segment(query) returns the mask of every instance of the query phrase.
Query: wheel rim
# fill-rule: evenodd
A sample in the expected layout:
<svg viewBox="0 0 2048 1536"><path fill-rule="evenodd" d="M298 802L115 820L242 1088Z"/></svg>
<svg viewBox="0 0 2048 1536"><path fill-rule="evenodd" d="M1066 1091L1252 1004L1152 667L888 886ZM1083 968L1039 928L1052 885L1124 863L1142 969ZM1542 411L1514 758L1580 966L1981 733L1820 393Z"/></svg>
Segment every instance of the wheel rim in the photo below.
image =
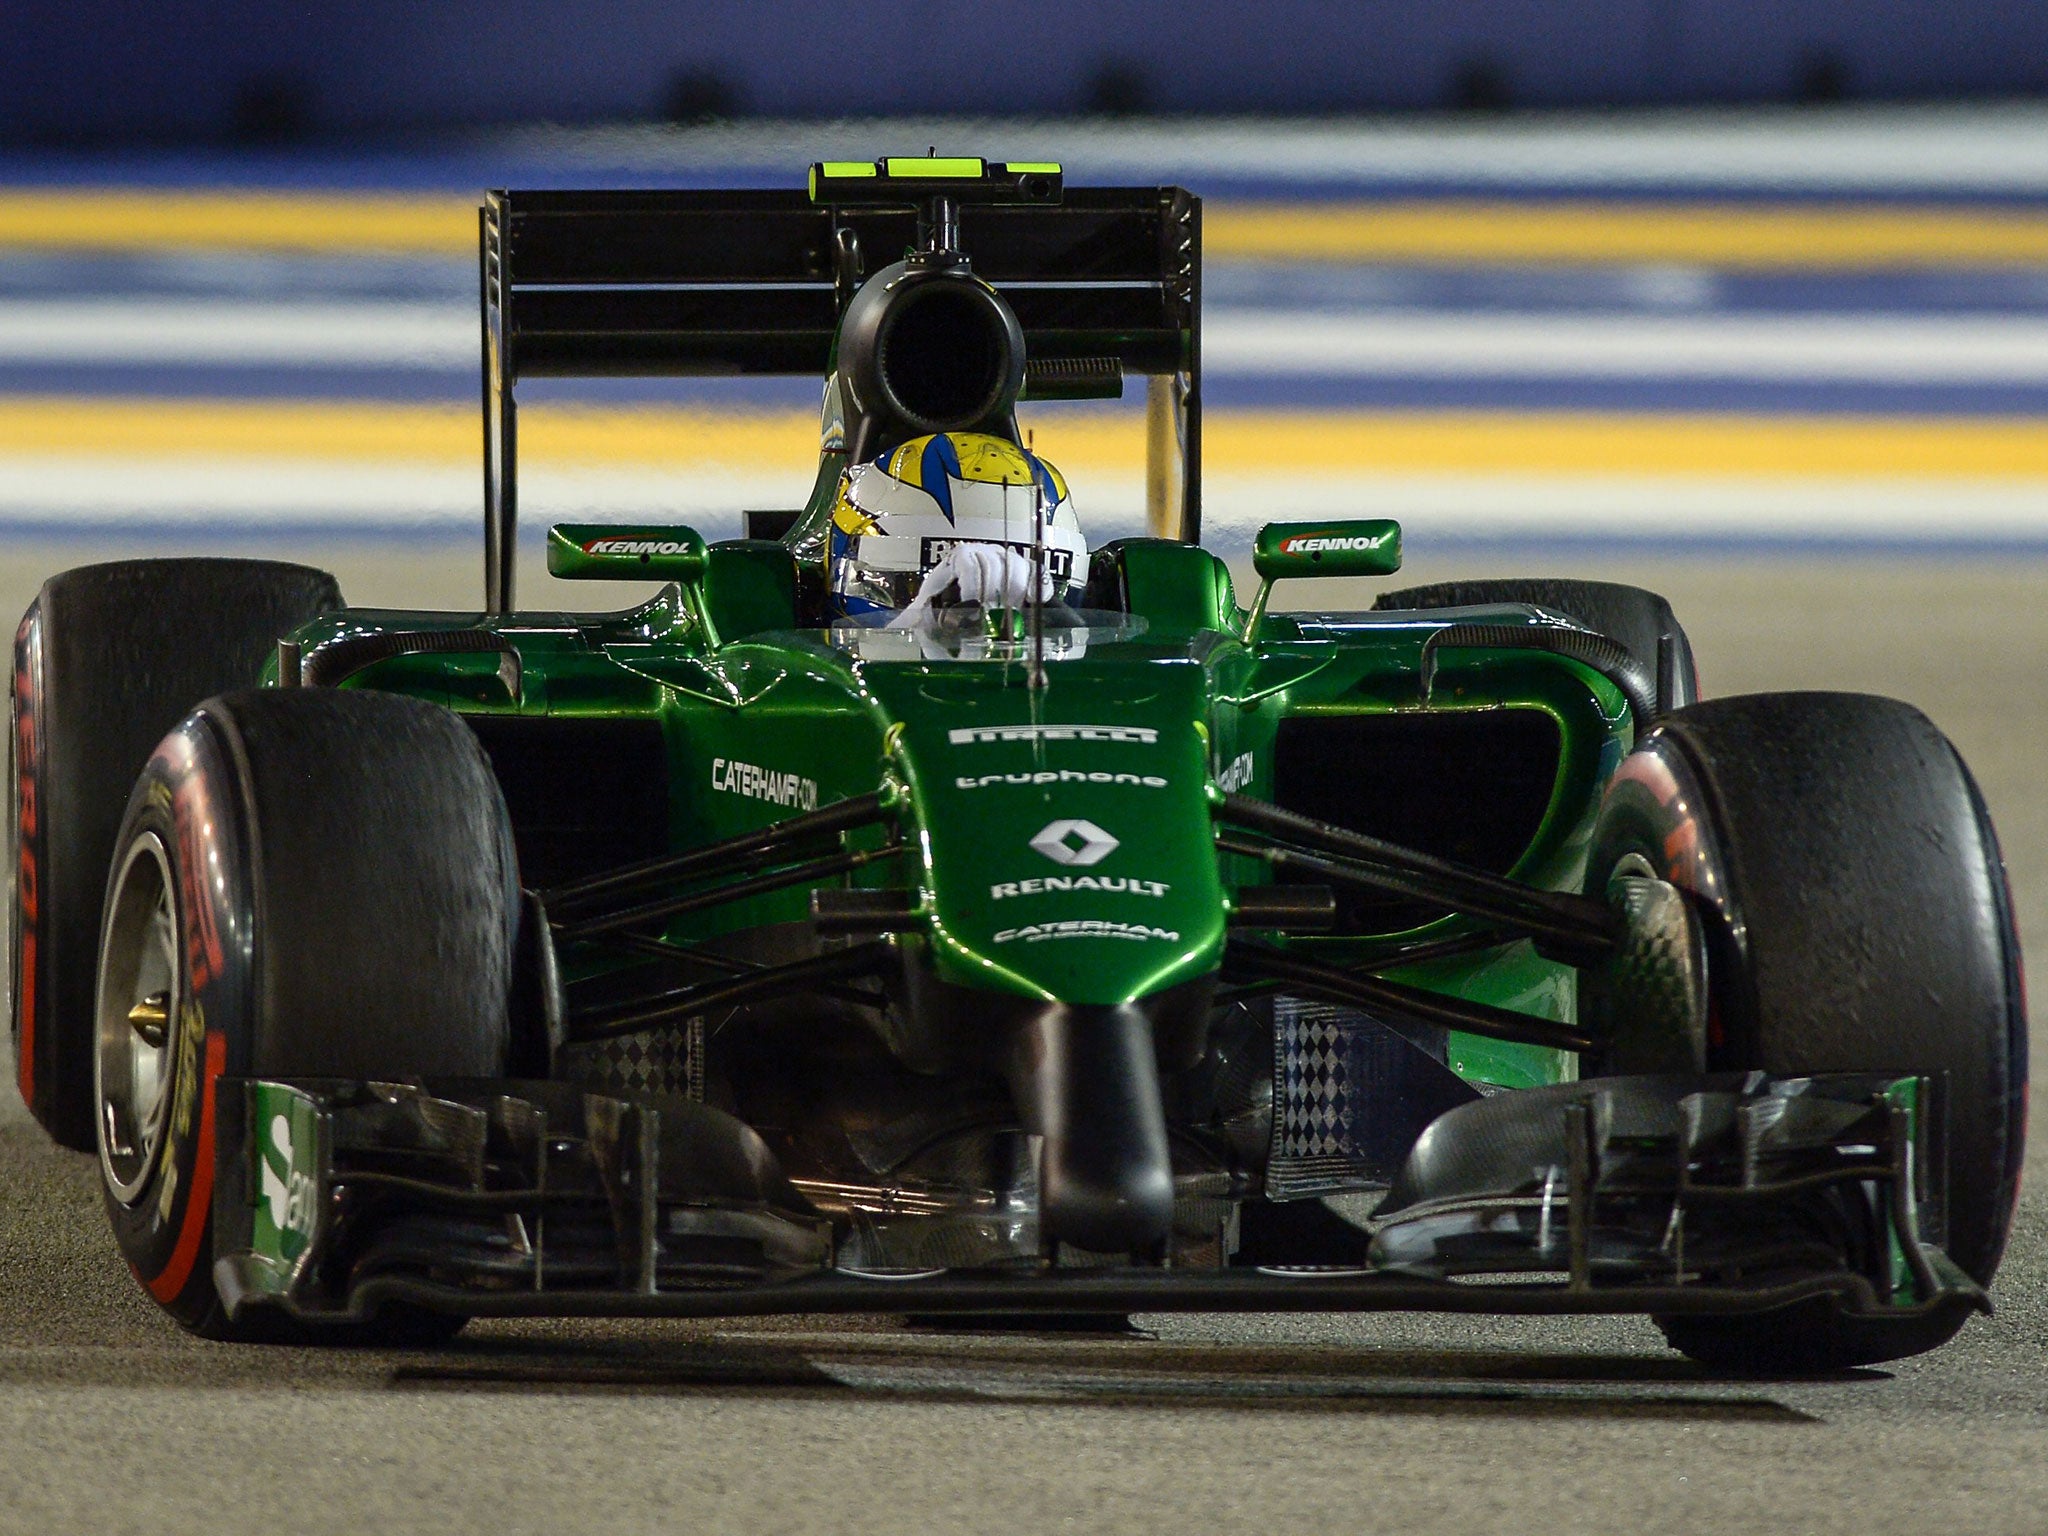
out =
<svg viewBox="0 0 2048 1536"><path fill-rule="evenodd" d="M163 1154L176 1073L175 1036L181 1001L178 925L168 858L162 842L151 832L133 841L121 866L107 918L96 995L95 1085L100 1163L109 1189L124 1203L133 1203L149 1183Z"/></svg>

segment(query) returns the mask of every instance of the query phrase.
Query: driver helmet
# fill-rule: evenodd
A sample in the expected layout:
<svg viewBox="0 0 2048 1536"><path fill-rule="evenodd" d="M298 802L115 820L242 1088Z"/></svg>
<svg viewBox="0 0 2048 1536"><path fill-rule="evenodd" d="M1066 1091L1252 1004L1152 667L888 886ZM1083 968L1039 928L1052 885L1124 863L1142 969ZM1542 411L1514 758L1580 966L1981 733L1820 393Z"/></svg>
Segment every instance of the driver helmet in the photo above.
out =
<svg viewBox="0 0 2048 1536"><path fill-rule="evenodd" d="M1066 481L1051 464L1006 438L975 432L948 432L916 437L843 474L833 512L828 549L831 602L837 615L866 624L915 621L939 605L972 602L988 606L1020 605L1029 598L1034 513L1043 516L1045 560L1040 602L1061 602L1086 572L1087 547L1077 525Z"/></svg>

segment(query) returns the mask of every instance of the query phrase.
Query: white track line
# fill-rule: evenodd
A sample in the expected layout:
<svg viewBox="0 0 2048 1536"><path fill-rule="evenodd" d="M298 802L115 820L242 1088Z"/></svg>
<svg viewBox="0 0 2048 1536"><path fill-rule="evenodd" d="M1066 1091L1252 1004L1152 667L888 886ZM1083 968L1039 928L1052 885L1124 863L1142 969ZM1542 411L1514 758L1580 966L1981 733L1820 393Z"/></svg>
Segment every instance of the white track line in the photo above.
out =
<svg viewBox="0 0 2048 1536"><path fill-rule="evenodd" d="M1205 529L1219 543L1241 544L1268 518L1400 517L1416 537L1611 535L1706 541L1793 536L1910 544L1927 541L2020 540L2048 545L2048 485L1958 480L1841 481L1816 478L1375 474L1368 476L1211 476L1207 481ZM252 532L317 529L343 533L362 523L455 532L481 526L479 472L459 467L285 459L101 459L52 456L12 456L0 476L0 523L60 521L85 529L98 524L247 525ZM646 470L567 469L536 464L521 469L522 518L535 528L552 520L689 521L711 538L737 535L740 507L792 507L807 489L801 478L711 470L680 475ZM1143 483L1130 475L1099 478L1080 490L1083 524L1093 543L1140 530Z"/></svg>
<svg viewBox="0 0 2048 1536"><path fill-rule="evenodd" d="M478 523L481 519L481 469L450 465L279 457L105 459L82 455L11 455L0 460L0 521L56 519L122 523L159 518L170 523L245 521L255 528L277 524L420 523ZM738 524L737 508L795 506L810 488L802 474L750 475L712 469L673 474L644 469L562 469L535 463L520 466L520 500L529 521L570 520L586 516L657 521L708 516Z"/></svg>
<svg viewBox="0 0 2048 1536"><path fill-rule="evenodd" d="M478 367L480 341L476 313L452 305L416 302L298 303L223 301L108 300L0 303L0 362L263 364L431 368Z"/></svg>
<svg viewBox="0 0 2048 1536"><path fill-rule="evenodd" d="M1351 312L1217 308L1206 317L1204 359L1212 375L1391 374L1485 377L1700 377L1892 382L2028 384L2048 383L2048 320L2030 316L1641 316L1602 314ZM453 306L414 302L296 303L149 300L0 303L0 363L307 365L448 370L477 366L478 342L475 317Z"/></svg>
<svg viewBox="0 0 2048 1536"><path fill-rule="evenodd" d="M1194 186L1223 175L1272 182L1459 184L1478 187L1657 188L1854 193L2048 194L2048 108L2031 102L1985 106L1687 109L1620 114L1554 112L1427 122L1400 116L1312 120L1167 120L1117 125L978 119L896 120L880 135L875 122L760 122L698 128L537 129L516 132L494 142L511 151L558 157L570 169L578 163L642 167L668 177L701 168L757 167L782 174L818 158L871 158L878 142L971 144L993 159L1061 157L1072 181L1177 177Z"/></svg>
<svg viewBox="0 0 2048 1536"><path fill-rule="evenodd" d="M1480 377L1701 377L1943 383L2048 383L2048 321L2007 316L1948 319L1853 316L1760 318L1493 314L1328 314L1227 311L1209 317L1203 334L1204 366L1219 374L1415 374Z"/></svg>

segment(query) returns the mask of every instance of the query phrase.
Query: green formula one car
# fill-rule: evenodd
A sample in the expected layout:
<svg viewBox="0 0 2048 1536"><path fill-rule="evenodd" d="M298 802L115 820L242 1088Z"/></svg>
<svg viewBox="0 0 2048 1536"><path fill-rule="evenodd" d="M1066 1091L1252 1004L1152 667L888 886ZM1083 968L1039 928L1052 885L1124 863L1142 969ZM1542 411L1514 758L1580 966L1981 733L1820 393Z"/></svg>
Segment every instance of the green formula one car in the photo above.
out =
<svg viewBox="0 0 2048 1536"><path fill-rule="evenodd" d="M274 562L178 560L84 567L49 581L16 636L14 1018L22 1094L55 1138L97 1155L115 1238L143 1287L184 1326L217 1338L441 1338L472 1316L1366 1310L1651 1314L1679 1349L1722 1368L1825 1369L1933 1348L1988 1302L2022 1163L2026 1036L2015 933L1993 828L1964 764L1924 716L1886 699L1814 693L1699 700L1686 638L1661 598L1589 580L1502 579L1383 592L1369 612L1281 611L1274 584L1394 573L1400 532L1388 521L1272 524L1258 536L1250 607L1200 542L1200 201L1178 188L1065 188L1059 166L902 160L814 167L808 192L492 193L481 210L487 601L464 614L350 609L328 575ZM553 528L547 554L557 576L666 582L629 612L525 612L513 605L517 381L537 375L802 374L827 380L825 447L811 504L716 544L679 525ZM1019 400L1114 396L1146 379L1154 536L1081 546L1062 481L1019 436Z"/></svg>

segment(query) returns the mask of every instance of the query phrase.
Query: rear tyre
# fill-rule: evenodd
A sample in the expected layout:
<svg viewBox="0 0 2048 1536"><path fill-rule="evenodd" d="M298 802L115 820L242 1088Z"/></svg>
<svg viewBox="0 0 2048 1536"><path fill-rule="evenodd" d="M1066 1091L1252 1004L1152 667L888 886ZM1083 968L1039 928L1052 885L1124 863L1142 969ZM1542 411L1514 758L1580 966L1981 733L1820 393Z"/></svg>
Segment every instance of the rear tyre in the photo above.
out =
<svg viewBox="0 0 2048 1536"><path fill-rule="evenodd" d="M1696 702L1699 695L1697 672L1690 644L1667 600L1653 592L1617 583L1561 578L1503 578L1436 583L1381 594L1374 604L1376 610L1426 609L1507 603L1536 605L1561 614L1624 646L1656 683L1655 704L1659 714Z"/></svg>
<svg viewBox="0 0 2048 1536"><path fill-rule="evenodd" d="M449 1337L464 1320L396 1310L353 1327L310 1330L273 1315L227 1318L214 1283L212 1222L217 1080L223 1076L402 1078L504 1075L519 901L509 821L489 764L474 737L451 712L412 699L366 692L295 689L236 693L206 701L158 745L128 803L109 892L93 1038L99 1155L106 1206L118 1243L146 1290L184 1326L202 1336L260 1341L418 1343Z"/></svg>
<svg viewBox="0 0 2048 1536"><path fill-rule="evenodd" d="M1980 1284L1992 1280L2008 1237L2023 1151L2028 1052L2018 945L2001 854L1980 794L1956 751L1925 716L1903 703L1860 695L1807 693L1740 696L1695 704L1666 718L1621 766L1603 804L1589 867L1588 890L1603 891L1611 873L1644 867L1692 893L1706 930L1708 988L1707 1065L1712 1069L1758 1069L1781 1075L1837 1071L1919 1072L1943 1079L1931 1144L1948 1148L1945 1251ZM1671 1317L1658 1320L1672 1345L1712 1367L1749 1372L1814 1372L1901 1358L1940 1345L1960 1327L1960 1318L1844 1318L1830 1304L1753 1317Z"/></svg>
<svg viewBox="0 0 2048 1536"><path fill-rule="evenodd" d="M198 700L229 689L254 686L279 637L345 604L333 576L311 568L265 561L185 559L124 562L81 567L48 580L20 623L14 646L12 809L16 832L11 964L12 1024L20 1088L34 1115L60 1143L81 1150L93 1149L93 978L104 896L125 800L153 747Z"/></svg>

